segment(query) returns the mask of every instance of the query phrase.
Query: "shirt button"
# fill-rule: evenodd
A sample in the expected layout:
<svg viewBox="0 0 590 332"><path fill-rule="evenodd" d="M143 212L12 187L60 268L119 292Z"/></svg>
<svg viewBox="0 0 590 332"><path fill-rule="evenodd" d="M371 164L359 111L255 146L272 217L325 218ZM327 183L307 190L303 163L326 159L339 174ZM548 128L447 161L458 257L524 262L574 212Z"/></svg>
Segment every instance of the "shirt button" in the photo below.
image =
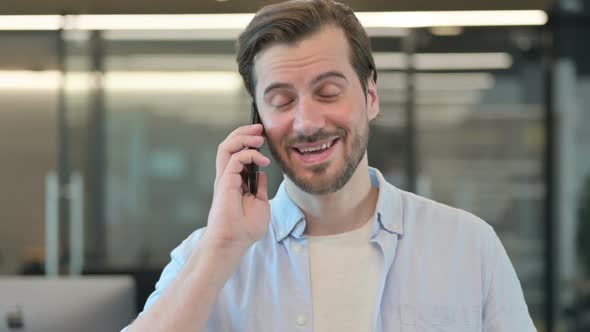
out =
<svg viewBox="0 0 590 332"><path fill-rule="evenodd" d="M307 321L306 317L303 315L298 315L296 319L297 324L301 326L305 325Z"/></svg>
<svg viewBox="0 0 590 332"><path fill-rule="evenodd" d="M299 254L302 253L304 249L303 246L299 245L300 244L296 244L293 246L293 250L297 253Z"/></svg>

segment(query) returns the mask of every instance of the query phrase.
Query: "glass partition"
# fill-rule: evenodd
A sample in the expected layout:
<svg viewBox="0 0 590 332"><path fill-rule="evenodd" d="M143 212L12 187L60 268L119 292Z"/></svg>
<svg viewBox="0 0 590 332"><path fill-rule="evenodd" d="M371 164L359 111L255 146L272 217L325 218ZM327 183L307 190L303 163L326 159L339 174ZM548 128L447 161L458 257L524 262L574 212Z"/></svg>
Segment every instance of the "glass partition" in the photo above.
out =
<svg viewBox="0 0 590 332"><path fill-rule="evenodd" d="M65 170L69 181L57 194L68 202L59 223L61 274L81 263L83 273L136 273L149 270L155 279L168 260L170 251L196 229L205 226L212 195L217 147L232 129L249 122L250 98L245 92L235 64L235 35L209 35L194 31L64 31L61 41L55 32L0 32L0 40L5 46L0 54L0 152L5 158L0 179L6 189L1 191L0 274L44 273L47 173ZM398 187L474 213L493 226L507 250L520 279L532 315L540 331L545 329L546 300L547 236L545 232L547 183L545 156L547 152L546 83L542 65L544 46L541 31L527 27L481 28L472 27L371 33L377 66L381 115L371 125L368 162L382 171L386 179ZM588 270L584 236L587 232L590 162L588 120L584 107L588 89L588 67L581 59L589 52L578 39L575 50L566 57L560 55L553 67L557 124L557 182L558 212L551 220L559 231L559 262L560 317L567 316L563 327L587 327ZM283 177L275 164L268 169L271 197ZM151 291L152 279L142 285L144 293ZM64 102L60 104L60 84L63 84ZM56 117L61 108L64 118Z"/></svg>

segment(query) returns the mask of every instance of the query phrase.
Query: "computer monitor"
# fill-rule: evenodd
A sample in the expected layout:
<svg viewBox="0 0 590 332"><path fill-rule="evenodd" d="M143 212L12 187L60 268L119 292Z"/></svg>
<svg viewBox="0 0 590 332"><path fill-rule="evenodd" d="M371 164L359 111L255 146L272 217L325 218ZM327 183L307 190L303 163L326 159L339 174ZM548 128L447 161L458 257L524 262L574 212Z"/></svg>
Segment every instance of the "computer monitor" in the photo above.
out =
<svg viewBox="0 0 590 332"><path fill-rule="evenodd" d="M35 277L0 277L0 332L117 332L130 323L136 314L135 297L135 286L132 278L123 276L85 276L83 277L61 277L57 278Z"/></svg>

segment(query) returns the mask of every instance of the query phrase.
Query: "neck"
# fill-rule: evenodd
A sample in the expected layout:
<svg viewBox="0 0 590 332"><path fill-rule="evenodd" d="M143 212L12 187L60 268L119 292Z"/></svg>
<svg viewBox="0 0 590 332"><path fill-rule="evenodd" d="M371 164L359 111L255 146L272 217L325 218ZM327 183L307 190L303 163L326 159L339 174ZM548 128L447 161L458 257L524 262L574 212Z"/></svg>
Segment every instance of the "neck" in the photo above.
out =
<svg viewBox="0 0 590 332"><path fill-rule="evenodd" d="M289 196L302 211L306 219L306 234L314 236L321 235L330 235L342 233L362 227L373 215L375 211L379 190L372 186L368 168L367 154L365 154L351 178L344 187L333 193L322 195L313 195L303 191L287 178L285 179L286 189Z"/></svg>

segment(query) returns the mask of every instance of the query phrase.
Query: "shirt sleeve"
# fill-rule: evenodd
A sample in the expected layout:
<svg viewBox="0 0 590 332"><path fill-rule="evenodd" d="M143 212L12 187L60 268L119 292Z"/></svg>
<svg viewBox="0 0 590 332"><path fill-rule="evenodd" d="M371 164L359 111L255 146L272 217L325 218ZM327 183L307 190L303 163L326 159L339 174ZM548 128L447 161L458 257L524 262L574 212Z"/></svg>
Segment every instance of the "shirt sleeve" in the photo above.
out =
<svg viewBox="0 0 590 332"><path fill-rule="evenodd" d="M493 234L491 249L492 250L490 263L492 267L490 271L489 282L484 300L483 325L483 332L505 332L520 331L524 332L537 331L530 316L528 309L519 280L507 254L501 242L495 233Z"/></svg>
<svg viewBox="0 0 590 332"><path fill-rule="evenodd" d="M139 317L150 308L153 304L169 286L183 268L197 241L202 235L204 228L202 228L194 232L170 253L171 260L165 267L162 272L159 279L156 284L154 290L147 299L142 312L137 316ZM129 327L125 327L121 332L126 332Z"/></svg>

